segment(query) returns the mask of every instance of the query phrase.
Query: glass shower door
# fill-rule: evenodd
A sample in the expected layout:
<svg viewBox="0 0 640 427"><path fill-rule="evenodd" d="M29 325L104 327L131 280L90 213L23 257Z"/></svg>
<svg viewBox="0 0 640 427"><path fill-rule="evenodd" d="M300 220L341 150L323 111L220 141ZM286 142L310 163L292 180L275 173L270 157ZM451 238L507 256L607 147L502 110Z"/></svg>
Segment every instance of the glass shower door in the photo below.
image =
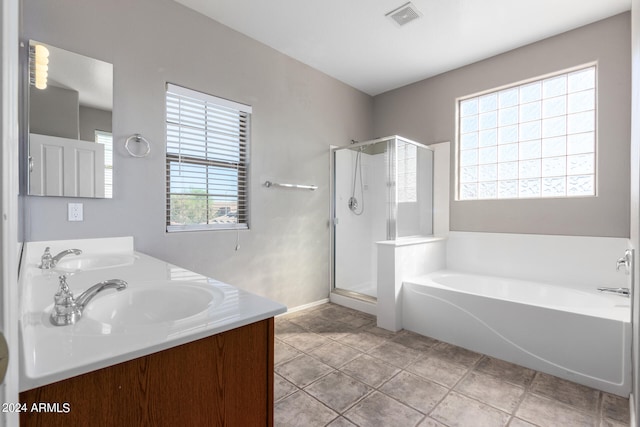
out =
<svg viewBox="0 0 640 427"><path fill-rule="evenodd" d="M387 239L388 183L388 145L386 140L374 144L346 147L333 151L334 182L333 271L333 282L335 290L339 292L358 294L367 298L377 298L377 259L376 242Z"/></svg>

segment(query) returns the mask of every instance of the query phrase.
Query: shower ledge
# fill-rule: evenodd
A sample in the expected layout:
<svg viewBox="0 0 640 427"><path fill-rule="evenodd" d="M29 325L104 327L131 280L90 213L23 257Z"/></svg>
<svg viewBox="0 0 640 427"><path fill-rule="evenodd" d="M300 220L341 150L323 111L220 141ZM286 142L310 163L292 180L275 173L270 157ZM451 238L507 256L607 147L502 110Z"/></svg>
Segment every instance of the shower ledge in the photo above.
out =
<svg viewBox="0 0 640 427"><path fill-rule="evenodd" d="M381 245L395 246L395 247L415 245L419 244L435 242L447 240L447 236L413 236L409 237L401 238L394 240L377 241L376 244Z"/></svg>

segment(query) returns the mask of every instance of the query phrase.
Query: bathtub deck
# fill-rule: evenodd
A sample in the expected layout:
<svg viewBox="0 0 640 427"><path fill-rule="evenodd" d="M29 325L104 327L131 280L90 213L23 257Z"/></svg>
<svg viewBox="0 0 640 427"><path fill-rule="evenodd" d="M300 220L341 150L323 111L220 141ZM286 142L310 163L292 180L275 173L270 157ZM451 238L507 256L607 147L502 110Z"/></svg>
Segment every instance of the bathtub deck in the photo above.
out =
<svg viewBox="0 0 640 427"><path fill-rule="evenodd" d="M564 427L590 425L629 426L629 400L521 367L406 331L392 333L375 327L375 317L333 304L326 304L276 318L275 387L275 426L350 426L385 425L430 426L469 425L558 426L561 419Z"/></svg>

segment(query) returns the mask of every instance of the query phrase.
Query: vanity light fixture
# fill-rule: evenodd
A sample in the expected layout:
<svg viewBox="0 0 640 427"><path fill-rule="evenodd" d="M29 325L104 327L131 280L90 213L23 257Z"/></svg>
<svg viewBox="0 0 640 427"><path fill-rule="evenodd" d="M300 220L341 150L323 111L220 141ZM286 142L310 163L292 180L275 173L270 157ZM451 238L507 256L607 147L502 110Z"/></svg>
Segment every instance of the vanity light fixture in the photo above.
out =
<svg viewBox="0 0 640 427"><path fill-rule="evenodd" d="M46 89L47 85L49 56L49 50L43 45L38 44L30 46L30 83L38 89Z"/></svg>

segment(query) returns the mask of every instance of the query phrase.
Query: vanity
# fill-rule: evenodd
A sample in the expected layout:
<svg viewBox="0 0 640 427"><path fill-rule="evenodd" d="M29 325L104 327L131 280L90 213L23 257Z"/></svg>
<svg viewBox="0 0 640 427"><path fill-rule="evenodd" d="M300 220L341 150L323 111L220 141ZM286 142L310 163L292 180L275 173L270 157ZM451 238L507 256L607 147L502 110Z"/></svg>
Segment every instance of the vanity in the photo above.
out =
<svg viewBox="0 0 640 427"><path fill-rule="evenodd" d="M21 371L20 376L21 426L59 426L218 425L246 426L273 425L274 316L287 311L285 306L154 258L133 250L133 237L26 243L21 265L20 292ZM97 283L114 278L126 282L126 289L104 289L83 307L81 317L74 324L54 327L50 318L61 276L65 277L70 290L77 295ZM38 268L46 246L54 254L73 248L82 249L82 254L63 256L51 270Z"/></svg>

